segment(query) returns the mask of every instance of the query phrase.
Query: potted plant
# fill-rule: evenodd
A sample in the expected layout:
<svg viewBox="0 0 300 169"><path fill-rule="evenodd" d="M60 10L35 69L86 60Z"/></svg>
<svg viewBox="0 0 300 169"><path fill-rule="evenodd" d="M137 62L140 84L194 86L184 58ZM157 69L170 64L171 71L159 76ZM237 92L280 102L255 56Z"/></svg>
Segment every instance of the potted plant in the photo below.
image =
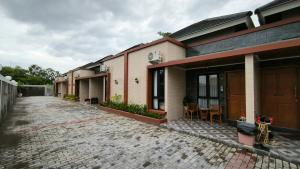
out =
<svg viewBox="0 0 300 169"><path fill-rule="evenodd" d="M184 110L187 110L188 106L188 102L189 104L191 100L190 97L186 96L183 98L183 104Z"/></svg>
<svg viewBox="0 0 300 169"><path fill-rule="evenodd" d="M238 121L237 119L237 125L238 137L238 141L243 144L245 145L252 146L255 144L256 128L255 124L248 123L246 122L246 118L242 116Z"/></svg>

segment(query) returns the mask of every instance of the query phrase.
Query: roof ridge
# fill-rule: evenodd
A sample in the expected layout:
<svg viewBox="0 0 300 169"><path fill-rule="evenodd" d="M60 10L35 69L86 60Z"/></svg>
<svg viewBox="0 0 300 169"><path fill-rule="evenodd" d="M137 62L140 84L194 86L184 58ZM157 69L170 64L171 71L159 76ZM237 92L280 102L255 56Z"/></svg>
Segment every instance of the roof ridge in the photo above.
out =
<svg viewBox="0 0 300 169"><path fill-rule="evenodd" d="M240 12L236 13L223 15L209 18L202 20L203 21L209 21L222 18L235 15L244 14L252 14L252 12L250 11L243 11L245 12Z"/></svg>
<svg viewBox="0 0 300 169"><path fill-rule="evenodd" d="M256 8L254 12L256 13L254 14L260 13L258 12L262 11L274 8L275 7L277 7L281 5L286 4L293 1L298 1L296 0L274 0L272 1L257 8Z"/></svg>
<svg viewBox="0 0 300 169"><path fill-rule="evenodd" d="M177 37L175 36L182 37L189 34L203 30L209 29L213 27L221 25L231 21L239 19L246 16L250 16L252 15L252 11L243 11L245 12L240 12L231 14L214 17L205 19L198 22L194 23L179 30L171 34L171 37ZM198 30L188 30L191 29L194 27L198 27L198 25L200 26L201 24L205 24L206 24L204 28L203 25L202 26L202 28L193 28ZM223 21L219 23L213 24L211 23L223 19L223 20L227 19L227 21ZM184 34L182 35L177 35L175 34ZM184 32L184 31L189 31L185 33Z"/></svg>

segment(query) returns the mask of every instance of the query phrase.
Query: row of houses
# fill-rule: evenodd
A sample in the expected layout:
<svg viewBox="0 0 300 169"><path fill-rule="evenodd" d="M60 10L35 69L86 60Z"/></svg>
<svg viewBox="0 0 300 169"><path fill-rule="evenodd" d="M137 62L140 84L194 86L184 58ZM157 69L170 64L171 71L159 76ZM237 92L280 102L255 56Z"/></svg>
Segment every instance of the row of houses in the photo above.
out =
<svg viewBox="0 0 300 169"><path fill-rule="evenodd" d="M146 104L150 112L165 113L168 121L176 120L182 117L184 96L190 98L192 102L198 103L199 107L208 107L215 104L223 106L223 120L237 120L242 115L246 116L247 122L254 123L256 114L273 116L274 126L281 128L294 129L300 129L300 106L299 102L300 90L299 56L300 50L300 0L275 0L255 10L255 14L259 19L260 26L255 27L251 18L254 14L250 11L206 19L181 29L167 37L144 44L139 44L114 55L110 55L96 61L69 71L60 77L56 78L56 92L58 96L77 95L82 103L87 99L97 98L100 103L106 101L115 95L120 95L123 103Z"/></svg>

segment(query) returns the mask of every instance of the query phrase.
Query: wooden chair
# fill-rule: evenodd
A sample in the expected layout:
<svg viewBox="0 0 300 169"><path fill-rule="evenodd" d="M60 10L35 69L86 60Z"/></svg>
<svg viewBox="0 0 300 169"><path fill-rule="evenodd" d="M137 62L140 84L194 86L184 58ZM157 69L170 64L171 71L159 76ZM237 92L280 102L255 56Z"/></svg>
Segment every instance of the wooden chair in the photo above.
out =
<svg viewBox="0 0 300 169"><path fill-rule="evenodd" d="M218 105L212 105L210 108L210 122L212 126L213 124L213 118L214 116L218 116L218 121L220 126L222 123L222 107Z"/></svg>
<svg viewBox="0 0 300 169"><path fill-rule="evenodd" d="M194 113L196 113L198 117L199 120L199 113L198 104L196 103L190 103L189 102L187 111L191 118L192 121L192 117Z"/></svg>
<svg viewBox="0 0 300 169"><path fill-rule="evenodd" d="M188 106L184 106L183 109L183 118L187 118L189 114L188 113Z"/></svg>

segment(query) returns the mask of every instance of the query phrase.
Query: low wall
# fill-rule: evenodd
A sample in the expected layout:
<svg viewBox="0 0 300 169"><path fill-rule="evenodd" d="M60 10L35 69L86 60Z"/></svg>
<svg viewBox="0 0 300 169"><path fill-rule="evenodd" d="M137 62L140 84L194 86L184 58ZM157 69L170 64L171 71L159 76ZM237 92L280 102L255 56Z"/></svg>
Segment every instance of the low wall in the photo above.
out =
<svg viewBox="0 0 300 169"><path fill-rule="evenodd" d="M53 86L51 85L21 85L17 87L19 88L18 89L19 93L22 93L22 96L26 97L27 96L52 96L54 92L53 90ZM66 93L65 91L64 94ZM63 98L63 95L62 96Z"/></svg>
<svg viewBox="0 0 300 169"><path fill-rule="evenodd" d="M12 109L12 107L16 100L17 94L17 87L16 83L10 81L5 78L1 75L0 76L0 126L2 122L7 115Z"/></svg>

